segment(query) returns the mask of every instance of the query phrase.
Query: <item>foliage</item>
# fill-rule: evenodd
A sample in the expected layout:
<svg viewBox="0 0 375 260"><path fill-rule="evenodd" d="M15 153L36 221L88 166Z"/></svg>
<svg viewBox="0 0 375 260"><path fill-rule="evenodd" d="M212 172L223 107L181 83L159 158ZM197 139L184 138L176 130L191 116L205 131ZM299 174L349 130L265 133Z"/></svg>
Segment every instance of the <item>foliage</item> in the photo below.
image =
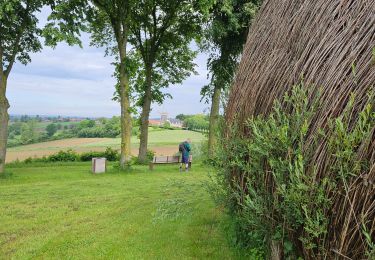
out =
<svg viewBox="0 0 375 260"><path fill-rule="evenodd" d="M162 92L162 89L174 84L179 84L192 73L196 73L194 69L195 64L191 61L196 57L196 52L192 51L189 46L191 42L199 33L202 21L211 1L205 1L198 4L196 0L173 1L158 0L156 1L144 0L138 1L132 14L132 21L131 32L129 41L134 46L133 59L138 59L138 69L135 74L131 79L133 87L139 95L138 100L138 105L142 106L147 93L147 88L151 88L151 97L152 101L161 104L166 97L171 96ZM148 76L150 81L147 83Z"/></svg>
<svg viewBox="0 0 375 260"><path fill-rule="evenodd" d="M132 156L131 164L128 166L137 165L148 165L153 159L156 154L156 152L152 150L148 149L147 148L146 159L147 160L143 161L139 160L139 158L134 156L133 158Z"/></svg>
<svg viewBox="0 0 375 260"><path fill-rule="evenodd" d="M114 138L119 136L121 132L120 121L120 117L113 117L109 119L104 118L97 120L86 119L79 122L78 124L74 122L68 122L63 126L59 123L52 123L45 126L45 123L39 122L32 118L19 121L17 120L10 123L8 129L8 147L11 147L29 144L47 141L78 137L79 138ZM139 130L135 127L132 136L136 136Z"/></svg>
<svg viewBox="0 0 375 260"><path fill-rule="evenodd" d="M171 123L168 121L164 122L164 123L162 127L167 129L171 128Z"/></svg>
<svg viewBox="0 0 375 260"><path fill-rule="evenodd" d="M2 70L7 77L9 75L16 60L25 65L31 61L30 53L40 51L42 48L41 40L42 30L39 26L37 15L40 11L41 8L48 5L53 7L53 0L37 0L27 1L10 0L0 2L0 33L2 36L0 42Z"/></svg>
<svg viewBox="0 0 375 260"><path fill-rule="evenodd" d="M86 120L81 120L83 121L79 122L78 127L78 129L89 128L91 128L95 126L95 121L91 119L84 119Z"/></svg>
<svg viewBox="0 0 375 260"><path fill-rule="evenodd" d="M32 143L41 142L41 141L49 139L48 135L44 133L42 133L37 130L37 126L38 124L36 120L32 119L25 122L17 122L9 124L8 131L8 141L7 146L10 147L29 144Z"/></svg>
<svg viewBox="0 0 375 260"><path fill-rule="evenodd" d="M131 21L129 42L134 48L134 58L138 57L140 66L133 77L130 78L131 84L138 96L136 98L136 105L142 107L140 122L140 138L139 159L144 161L146 156L149 114L151 110L151 104L154 102L161 104L166 97L172 97L162 90L172 85L180 84L189 76L193 73L196 73L193 61L196 56L197 52L192 50L190 46L191 42L199 36L201 30L201 26L211 4L212 0L199 1L197 0L183 0L179 1L159 0L141 0L136 2L131 14Z"/></svg>
<svg viewBox="0 0 375 260"><path fill-rule="evenodd" d="M181 114L180 114L175 117L175 118L181 121L184 121L186 119L187 115Z"/></svg>
<svg viewBox="0 0 375 260"><path fill-rule="evenodd" d="M209 58L207 64L208 69L210 73L210 83L202 88L201 92L202 98L206 98L207 103L212 96L215 86L226 91L233 79L236 68L246 40L250 24L263 0L218 0L210 11L210 18L205 28L202 39L201 46L202 50L209 52Z"/></svg>
<svg viewBox="0 0 375 260"><path fill-rule="evenodd" d="M80 122L80 123L78 127L75 131L79 131L75 133L77 137L84 137L88 138L99 137L97 138L104 137L113 138L119 136L121 132L120 119L119 117L113 117L110 119L103 119L98 122L96 122L93 120L87 120Z"/></svg>
<svg viewBox="0 0 375 260"><path fill-rule="evenodd" d="M46 128L47 135L50 137L54 135L57 131L58 129L56 124L52 123L52 124L47 125Z"/></svg>
<svg viewBox="0 0 375 260"><path fill-rule="evenodd" d="M201 114L196 114L198 115L186 116L186 117L184 121L184 126L188 128L190 130L196 131L205 132L208 130L209 125L208 116Z"/></svg>
<svg viewBox="0 0 375 260"><path fill-rule="evenodd" d="M155 155L156 155L155 151L148 149L147 152L147 159L148 161L152 161Z"/></svg>
<svg viewBox="0 0 375 260"><path fill-rule="evenodd" d="M114 76L116 77L118 82L115 86L118 94L116 97L121 106L121 127L122 135L120 165L125 166L127 160L130 159L130 147L132 127L132 116L131 97L132 91L129 87L129 78L131 66L131 60L128 59L128 50L129 30L132 23L131 15L134 10L134 4L137 2L133 0L123 0L107 1L98 0L86 1L72 0L67 3L63 1L58 5L58 11L53 14L52 21L49 25L50 29L55 32L55 36L65 38L66 36L75 38L79 37L81 31L91 32L91 44L100 47L105 48L105 55L114 55L116 60Z"/></svg>
<svg viewBox="0 0 375 260"><path fill-rule="evenodd" d="M255 248L264 247L266 252L271 252L271 245L278 244L282 249L283 258L311 257L323 258L330 254L328 237L337 231L333 226L334 218L331 207L335 207L334 199L345 193L350 196L348 184L350 179L369 169L369 161L355 156L361 141L370 139L372 130L375 125L375 116L373 104L373 96L369 96L368 101L361 112L353 127L349 127L354 101L353 96L342 115L331 121L329 129L316 131L311 139L306 138L316 114L319 94L309 93L304 86L295 86L290 94L284 97L283 104L275 102L272 112L267 116L260 116L249 118L246 124L246 136L239 134L238 127L233 127L227 135L231 136L222 143L216 159L219 172L213 186L212 194L220 201L225 203L238 227L237 234L240 243L250 246L255 243ZM328 138L329 148L329 155L332 159L328 170L331 174L324 176L317 176L317 165L311 167L309 164L316 148L323 138ZM363 219L364 226L369 224ZM370 217L363 215L364 219Z"/></svg>
<svg viewBox="0 0 375 260"><path fill-rule="evenodd" d="M79 155L75 152L72 150L70 149L66 151L59 151L58 153L48 156L46 160L52 162L68 162L79 161Z"/></svg>
<svg viewBox="0 0 375 260"><path fill-rule="evenodd" d="M28 158L22 162L20 161L19 161L15 164L20 164L24 163L28 164L33 163L37 163L60 162L76 162L80 161L82 162L91 161L93 157L94 158L98 157L101 158L105 158L109 161L115 161L119 159L119 152L109 147L103 152L95 151L87 152L79 154L71 149L69 149L65 151L60 151L54 154L40 158Z"/></svg>
<svg viewBox="0 0 375 260"><path fill-rule="evenodd" d="M119 159L119 152L109 147L108 146L104 152L93 151L80 154L80 161L91 161L93 157L94 158L98 157L99 158L105 158L109 161L118 161Z"/></svg>

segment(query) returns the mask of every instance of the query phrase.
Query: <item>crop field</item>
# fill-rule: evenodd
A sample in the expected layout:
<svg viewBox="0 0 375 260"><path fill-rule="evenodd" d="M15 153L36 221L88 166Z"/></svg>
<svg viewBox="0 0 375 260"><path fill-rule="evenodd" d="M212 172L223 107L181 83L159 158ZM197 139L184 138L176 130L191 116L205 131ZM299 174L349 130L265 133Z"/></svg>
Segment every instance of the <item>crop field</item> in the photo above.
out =
<svg viewBox="0 0 375 260"><path fill-rule="evenodd" d="M40 157L52 154L62 150L72 149L78 152L97 151L102 151L109 147L116 149L120 149L120 138L71 138L73 139L68 139L46 142L20 146L7 149L7 162L11 162L15 160L23 160L30 157ZM187 138L191 138L193 145L198 144L205 140L205 136L203 134L196 132L184 130L160 130L156 131L150 131L149 136L149 149L153 150L159 155L172 155L178 152L178 144ZM132 154L135 155L138 153L139 140L136 136L132 136Z"/></svg>
<svg viewBox="0 0 375 260"><path fill-rule="evenodd" d="M121 173L114 170L102 175L94 175L89 172L90 163L75 163L64 165L47 165L36 167L9 168L10 172L6 178L0 178L0 259L183 259L237 259L240 254L229 246L225 235L228 219L220 208L216 207L205 188L209 169L196 164L189 173L180 173L175 166L160 166L151 172L144 166L135 166L131 172Z"/></svg>

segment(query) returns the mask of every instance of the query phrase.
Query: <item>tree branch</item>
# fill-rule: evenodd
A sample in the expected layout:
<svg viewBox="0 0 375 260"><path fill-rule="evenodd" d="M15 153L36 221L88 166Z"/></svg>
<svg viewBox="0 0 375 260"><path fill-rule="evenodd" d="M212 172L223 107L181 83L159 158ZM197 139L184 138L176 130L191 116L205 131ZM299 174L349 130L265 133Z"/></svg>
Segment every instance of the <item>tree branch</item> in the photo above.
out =
<svg viewBox="0 0 375 260"><path fill-rule="evenodd" d="M169 17L168 15L163 23L162 22L162 27L160 28L159 33L158 35L155 35L156 41L155 46L154 44L155 52L156 52L160 45L164 36L164 34L166 31L170 26L170 22L175 16L176 15L175 10L178 10L178 4L173 8L175 9L171 11Z"/></svg>
<svg viewBox="0 0 375 260"><path fill-rule="evenodd" d="M6 68L4 73L6 77L8 77L10 73L15 62L15 59L19 49L19 45L22 33L23 33L23 28L19 33L16 38L15 45L10 59L8 64L7 68Z"/></svg>
<svg viewBox="0 0 375 260"><path fill-rule="evenodd" d="M16 39L14 43L14 49L13 49L11 57L10 57L8 65L4 73L5 77L8 77L10 73L15 62L15 60L19 50L19 46L21 38L25 28L26 24L25 20L30 10L29 0L28 2L27 0L26 5L25 14L25 18L23 19L18 33L16 37Z"/></svg>
<svg viewBox="0 0 375 260"><path fill-rule="evenodd" d="M141 55L144 61L146 61L146 58L147 54L145 49L143 45L143 43L141 37L141 32L139 27L137 30L133 30L133 34L135 35L137 43L141 53Z"/></svg>

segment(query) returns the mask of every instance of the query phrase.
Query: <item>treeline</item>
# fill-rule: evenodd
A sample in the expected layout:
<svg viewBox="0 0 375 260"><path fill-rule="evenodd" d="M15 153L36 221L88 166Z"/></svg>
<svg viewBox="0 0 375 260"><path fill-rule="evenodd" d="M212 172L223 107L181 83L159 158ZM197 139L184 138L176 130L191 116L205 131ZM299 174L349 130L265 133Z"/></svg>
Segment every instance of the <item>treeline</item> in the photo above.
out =
<svg viewBox="0 0 375 260"><path fill-rule="evenodd" d="M205 133L209 132L209 115L200 114L192 115L187 115L181 114L176 116L176 119L180 119L183 123L183 127L184 127L189 130Z"/></svg>
<svg viewBox="0 0 375 260"><path fill-rule="evenodd" d="M70 138L112 138L119 137L121 132L120 117L113 117L109 119L103 118L97 120L87 119L77 122L52 122L45 126L45 123L39 121L35 118L28 117L27 119L19 120L10 123L8 129L8 147L11 147L41 142L55 140ZM133 129L132 135L137 135L139 131L135 126Z"/></svg>
<svg viewBox="0 0 375 260"><path fill-rule="evenodd" d="M38 122L35 120L30 120L28 121L22 121L11 123L8 128L8 147L12 147L24 144L28 144L36 142L40 142L47 137L47 134L38 133L36 129L38 128L36 126Z"/></svg>

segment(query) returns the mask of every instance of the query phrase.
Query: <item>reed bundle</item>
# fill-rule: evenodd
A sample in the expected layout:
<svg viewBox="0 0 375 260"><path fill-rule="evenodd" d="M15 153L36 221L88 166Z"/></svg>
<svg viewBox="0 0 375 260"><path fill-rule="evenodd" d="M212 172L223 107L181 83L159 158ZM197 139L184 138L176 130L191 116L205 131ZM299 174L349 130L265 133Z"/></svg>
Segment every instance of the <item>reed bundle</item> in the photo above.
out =
<svg viewBox="0 0 375 260"><path fill-rule="evenodd" d="M368 100L367 94L375 85L375 0L265 0L250 30L244 51L230 95L225 114L226 125L230 127L234 123L241 125L250 117L270 114L275 100L282 100L283 95L302 80L310 89L311 95L321 90L319 98L319 108L310 127L306 143L307 147L314 142L314 134L320 129L326 129L330 119L340 116L349 102L351 94L355 94L354 108L351 114L351 127L353 127L360 112ZM351 178L348 184L349 190L336 193L331 199L333 203L325 247L328 253L327 258L358 259L365 258L364 252L368 245L363 232L363 224L374 242L375 238L375 127L369 140L365 140L356 148L356 156L369 162L369 170ZM333 160L328 150L327 140L322 139L318 145L308 167L317 171L317 178L321 179L331 174L328 166ZM243 127L240 134L247 135L249 130ZM304 255L308 259L310 249L304 249Z"/></svg>

